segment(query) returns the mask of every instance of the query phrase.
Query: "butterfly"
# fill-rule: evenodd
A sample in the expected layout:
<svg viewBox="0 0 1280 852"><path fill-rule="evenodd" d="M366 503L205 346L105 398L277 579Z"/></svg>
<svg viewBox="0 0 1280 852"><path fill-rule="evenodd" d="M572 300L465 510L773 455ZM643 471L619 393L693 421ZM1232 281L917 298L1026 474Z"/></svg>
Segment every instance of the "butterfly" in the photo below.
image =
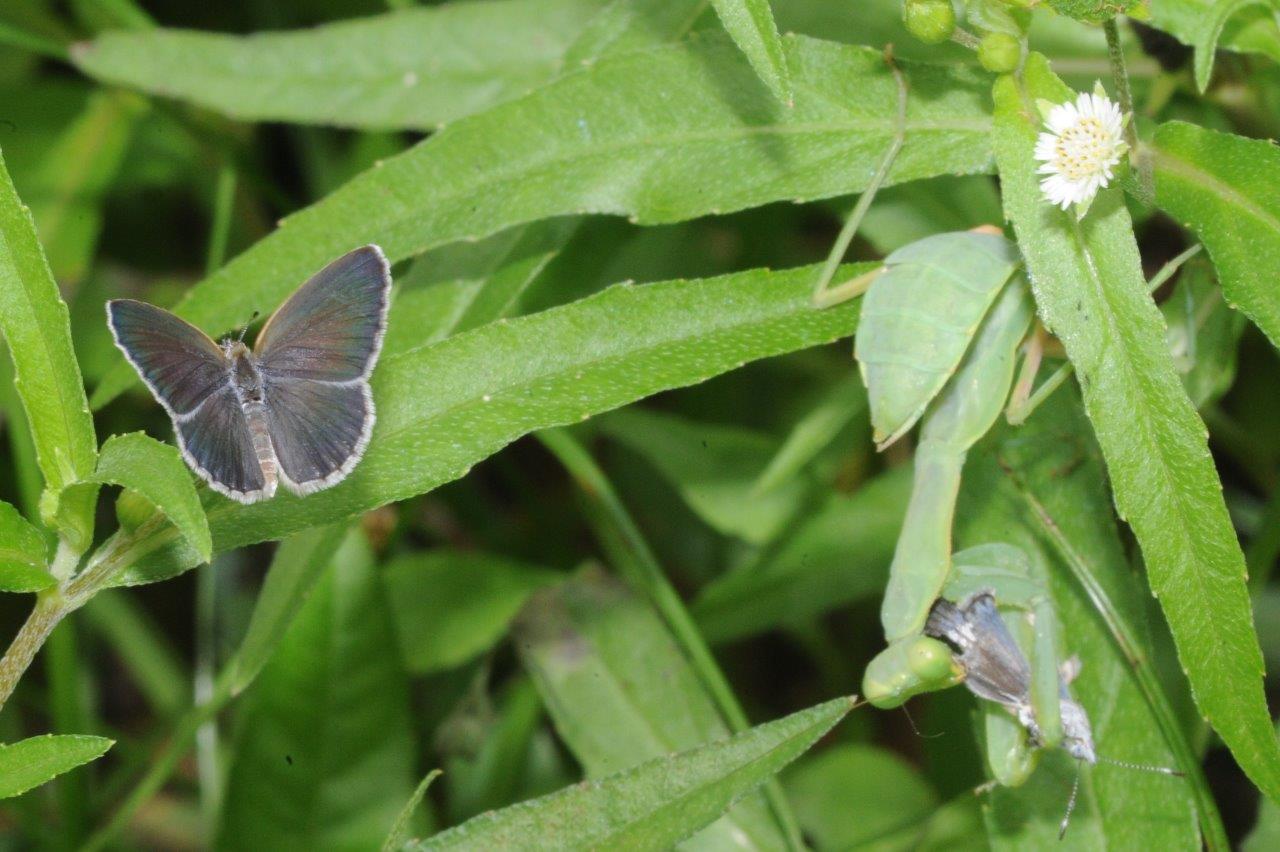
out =
<svg viewBox="0 0 1280 852"><path fill-rule="evenodd" d="M245 505L273 497L279 484L301 496L335 485L351 472L365 452L376 416L368 380L380 352L389 302L391 280L388 262L378 245L366 245L337 258L301 285L265 323L252 350L241 339L227 338L218 343L196 327L164 309L131 299L112 300L106 304L108 323L116 343L173 422L179 448L190 467L216 491Z"/></svg>

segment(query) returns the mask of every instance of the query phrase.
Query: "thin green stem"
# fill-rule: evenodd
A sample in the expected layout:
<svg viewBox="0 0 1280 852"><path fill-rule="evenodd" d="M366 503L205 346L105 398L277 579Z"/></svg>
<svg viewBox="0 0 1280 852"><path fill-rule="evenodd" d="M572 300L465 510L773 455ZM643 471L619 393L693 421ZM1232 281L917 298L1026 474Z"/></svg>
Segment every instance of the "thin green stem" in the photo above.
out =
<svg viewBox="0 0 1280 852"><path fill-rule="evenodd" d="M536 433L539 440L566 468L585 496L592 526L617 567L631 584L645 594L663 618L730 729L734 732L748 730L750 724L732 689L680 597L668 580L652 550L605 475L582 445L567 430L550 429ZM762 789L791 849L804 849L797 823L776 780L772 778Z"/></svg>
<svg viewBox="0 0 1280 852"><path fill-rule="evenodd" d="M893 163L905 140L906 115L908 90L906 79L890 55L886 53L885 60L893 75L897 86L897 109L894 136L869 184L857 201L832 247L815 283L813 302L816 307L823 308L832 306L860 294L858 290L850 295L843 293L844 284L828 292L828 287L877 193L887 178Z"/></svg>
<svg viewBox="0 0 1280 852"><path fill-rule="evenodd" d="M214 195L213 214L205 267L206 275L211 275L225 263L236 190L237 178L235 168L230 164L225 164L219 171Z"/></svg>
<svg viewBox="0 0 1280 852"><path fill-rule="evenodd" d="M57 625L71 609L55 588L39 594L34 608L0 660L0 710L4 706L37 653Z"/></svg>
<svg viewBox="0 0 1280 852"><path fill-rule="evenodd" d="M1062 531L1044 506L1015 471L1002 464L1005 472L1026 503L1029 512L1082 587L1136 676L1137 682L1175 759L1178 769L1184 773L1191 787L1206 847L1210 850L1227 850L1231 848L1216 805L1199 761L1183 734L1176 716L1159 680L1133 630L1121 614L1088 563Z"/></svg>
<svg viewBox="0 0 1280 852"><path fill-rule="evenodd" d="M1103 27L1108 47L1108 56L1111 68L1113 84L1125 123L1124 129L1130 163L1136 171L1138 194L1145 203L1151 204L1154 200L1154 179L1149 158L1139 156L1139 149L1132 93L1127 68L1116 19L1112 18L1103 23Z"/></svg>
<svg viewBox="0 0 1280 852"><path fill-rule="evenodd" d="M84 671L79 654L75 619L65 618L49 636L43 657L48 687L48 699L53 730L58 733L71 734L93 733L82 690ZM64 849L76 849L83 840L88 824L91 772L67 773L57 779L59 829Z"/></svg>

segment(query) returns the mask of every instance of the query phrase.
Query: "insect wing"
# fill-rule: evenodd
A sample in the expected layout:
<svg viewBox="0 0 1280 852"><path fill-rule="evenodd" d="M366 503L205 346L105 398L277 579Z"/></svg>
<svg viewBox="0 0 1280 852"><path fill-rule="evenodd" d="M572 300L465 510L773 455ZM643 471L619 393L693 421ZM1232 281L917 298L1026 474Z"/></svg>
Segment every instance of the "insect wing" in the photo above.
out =
<svg viewBox="0 0 1280 852"><path fill-rule="evenodd" d="M269 431L286 488L303 495L332 485L344 478L361 458L374 424L374 405L367 380L377 359L385 326L391 280L386 259L376 246L366 246L342 256L307 281L270 319L258 339L255 356L263 382Z"/></svg>
<svg viewBox="0 0 1280 852"><path fill-rule="evenodd" d="M255 346L255 358L259 368L275 378L310 379L328 382L347 382L367 378L376 360L385 327L391 280L386 258L378 247L370 245L352 251L332 262L305 282L270 318L258 336Z"/></svg>
<svg viewBox="0 0 1280 852"><path fill-rule="evenodd" d="M214 489L241 502L251 502L264 496L265 479L254 452L250 432L232 387L225 358L215 342L198 329L169 312L145 303L129 300L115 300L107 303L108 324L119 347L172 419L180 448L188 464Z"/></svg>
<svg viewBox="0 0 1280 852"><path fill-rule="evenodd" d="M1002 704L1014 710L1028 705L1030 687L1030 667L1025 655L1015 641L997 610L993 596L988 592L980 592L963 601L958 607L941 598L934 605L925 628L926 633L945 640L958 649L957 657L966 674L965 682L969 689L980 697Z"/></svg>

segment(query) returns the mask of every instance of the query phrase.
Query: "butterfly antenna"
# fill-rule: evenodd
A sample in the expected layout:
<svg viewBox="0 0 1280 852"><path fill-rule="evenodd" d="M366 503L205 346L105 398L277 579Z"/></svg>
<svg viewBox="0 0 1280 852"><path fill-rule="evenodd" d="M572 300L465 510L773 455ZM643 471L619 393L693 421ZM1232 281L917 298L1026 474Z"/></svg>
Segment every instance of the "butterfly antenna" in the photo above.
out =
<svg viewBox="0 0 1280 852"><path fill-rule="evenodd" d="M916 736L925 739L932 739L940 737L944 735L946 731L942 731L932 734L925 734L921 732L904 703L901 708Z"/></svg>
<svg viewBox="0 0 1280 852"><path fill-rule="evenodd" d="M1185 773L1179 770L1168 767L1133 763L1107 758L1102 756L1098 756L1098 761L1104 763L1130 769L1155 773L1176 777L1186 777Z"/></svg>
<svg viewBox="0 0 1280 852"><path fill-rule="evenodd" d="M238 337L238 342L242 343L247 333L248 328L254 323L259 315L259 311L255 310L251 316L250 320L242 328Z"/></svg>
<svg viewBox="0 0 1280 852"><path fill-rule="evenodd" d="M1077 768L1071 792L1065 813L1061 823L1058 837L1060 842L1064 838L1068 827L1069 821L1075 807L1077 799L1080 776L1080 765L1077 761Z"/></svg>

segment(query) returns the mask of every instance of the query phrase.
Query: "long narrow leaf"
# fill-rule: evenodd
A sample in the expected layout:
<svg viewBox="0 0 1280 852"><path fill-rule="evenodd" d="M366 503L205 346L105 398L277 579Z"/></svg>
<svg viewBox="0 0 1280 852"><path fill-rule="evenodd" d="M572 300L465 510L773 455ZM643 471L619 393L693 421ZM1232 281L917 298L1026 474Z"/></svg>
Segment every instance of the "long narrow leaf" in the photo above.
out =
<svg viewBox="0 0 1280 852"><path fill-rule="evenodd" d="M113 745L113 741L102 737L85 735L46 735L29 738L15 743L0 746L0 799L16 796L78 766L91 761L102 755Z"/></svg>
<svg viewBox="0 0 1280 852"><path fill-rule="evenodd" d="M792 99L791 84L786 62L785 52L767 0L711 0L725 28L752 64L760 78L779 101L790 105Z"/></svg>

